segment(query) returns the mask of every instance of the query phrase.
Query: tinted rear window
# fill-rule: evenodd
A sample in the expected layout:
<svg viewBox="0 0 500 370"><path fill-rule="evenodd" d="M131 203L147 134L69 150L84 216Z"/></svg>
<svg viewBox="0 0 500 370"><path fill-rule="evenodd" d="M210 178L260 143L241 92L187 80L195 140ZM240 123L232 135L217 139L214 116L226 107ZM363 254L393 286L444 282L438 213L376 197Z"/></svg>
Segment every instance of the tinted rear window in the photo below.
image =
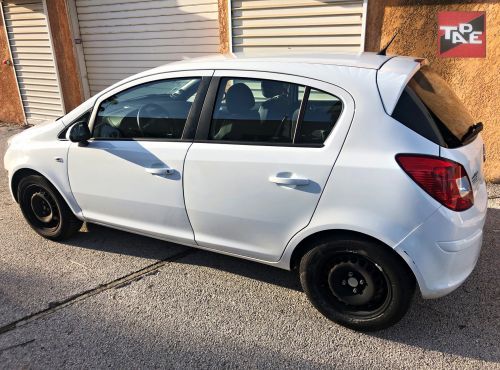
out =
<svg viewBox="0 0 500 370"><path fill-rule="evenodd" d="M428 66L423 66L412 78L405 89L393 113L393 117L415 131L427 138L441 145L449 147L462 146L461 140L468 130L475 122L472 117L458 97L444 80Z"/></svg>

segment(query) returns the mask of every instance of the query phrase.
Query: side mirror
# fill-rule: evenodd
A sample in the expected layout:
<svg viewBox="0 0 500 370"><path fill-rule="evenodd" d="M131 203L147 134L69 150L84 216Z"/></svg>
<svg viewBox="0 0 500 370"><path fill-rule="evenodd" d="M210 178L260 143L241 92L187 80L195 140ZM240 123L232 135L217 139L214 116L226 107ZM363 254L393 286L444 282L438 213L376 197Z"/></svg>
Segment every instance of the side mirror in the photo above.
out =
<svg viewBox="0 0 500 370"><path fill-rule="evenodd" d="M82 144L86 144L87 142L91 137L91 133L89 129L88 125L86 121L80 121L82 122L78 122L74 125L73 125L69 131L69 137L68 135L69 140L73 142L77 142Z"/></svg>

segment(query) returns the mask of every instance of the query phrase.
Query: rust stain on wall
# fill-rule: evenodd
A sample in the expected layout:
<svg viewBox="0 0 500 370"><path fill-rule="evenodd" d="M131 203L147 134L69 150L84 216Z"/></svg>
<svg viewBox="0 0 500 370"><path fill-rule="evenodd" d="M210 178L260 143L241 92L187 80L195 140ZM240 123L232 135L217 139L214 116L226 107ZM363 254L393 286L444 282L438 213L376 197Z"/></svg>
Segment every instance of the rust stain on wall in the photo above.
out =
<svg viewBox="0 0 500 370"><path fill-rule="evenodd" d="M0 66L0 122L24 123L25 119L21 100L20 99L13 65L4 65L3 62ZM8 59L12 60L10 53L5 25L1 12L0 13L0 64L4 59Z"/></svg>
<svg viewBox="0 0 500 370"><path fill-rule="evenodd" d="M227 0L218 0L218 7L219 37L220 41L219 50L220 53L225 54L230 52L229 47L229 38L230 33L228 19L228 4Z"/></svg>
<svg viewBox="0 0 500 370"><path fill-rule="evenodd" d="M69 14L65 0L52 0L47 2L47 9L55 57L56 59L62 93L64 100L64 105L67 113L73 109L84 101L83 89L81 85L80 75L73 43L73 38L69 22Z"/></svg>
<svg viewBox="0 0 500 370"><path fill-rule="evenodd" d="M500 98L500 21L500 3L496 1L485 2L471 1L466 2L440 1L421 1L416 6L416 1L389 0L385 1L369 1L366 37L366 51L378 51L398 29L399 33L387 53L424 57L428 59L432 68L443 76L462 100L475 119L484 123L485 127L482 135L485 142L487 157L485 172L487 180L500 183L500 115L498 105ZM437 53L437 14L441 11L486 11L487 58L440 58Z"/></svg>

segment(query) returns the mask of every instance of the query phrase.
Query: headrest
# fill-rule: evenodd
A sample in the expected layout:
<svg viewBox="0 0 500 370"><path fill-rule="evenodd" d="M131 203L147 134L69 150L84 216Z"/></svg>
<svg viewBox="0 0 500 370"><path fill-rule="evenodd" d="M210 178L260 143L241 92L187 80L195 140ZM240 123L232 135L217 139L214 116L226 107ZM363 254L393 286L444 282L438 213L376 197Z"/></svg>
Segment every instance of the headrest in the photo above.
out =
<svg viewBox="0 0 500 370"><path fill-rule="evenodd" d="M227 90L226 95L226 104L227 108L230 113L238 113L245 112L253 108L255 104L255 100L252 92L248 86L243 83L238 83L233 85Z"/></svg>
<svg viewBox="0 0 500 370"><path fill-rule="evenodd" d="M286 84L281 82L267 80L263 80L262 82L261 80L261 86L262 94L267 98L271 98L275 96L280 95L284 93L286 88Z"/></svg>

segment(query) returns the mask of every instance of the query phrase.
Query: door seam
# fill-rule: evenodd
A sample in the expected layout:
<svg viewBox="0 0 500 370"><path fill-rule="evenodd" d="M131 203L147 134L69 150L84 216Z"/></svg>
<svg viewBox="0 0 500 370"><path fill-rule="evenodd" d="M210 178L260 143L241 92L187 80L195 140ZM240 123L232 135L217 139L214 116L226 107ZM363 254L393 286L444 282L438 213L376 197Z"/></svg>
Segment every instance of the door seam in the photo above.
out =
<svg viewBox="0 0 500 370"><path fill-rule="evenodd" d="M185 168L188 154L190 149L194 143L192 142L191 142L186 152L183 163L182 170L182 192L184 208L189 224L193 234L193 240L196 245L198 245L197 241L196 240L196 235L188 213L186 202L185 187L184 183L185 177Z"/></svg>

